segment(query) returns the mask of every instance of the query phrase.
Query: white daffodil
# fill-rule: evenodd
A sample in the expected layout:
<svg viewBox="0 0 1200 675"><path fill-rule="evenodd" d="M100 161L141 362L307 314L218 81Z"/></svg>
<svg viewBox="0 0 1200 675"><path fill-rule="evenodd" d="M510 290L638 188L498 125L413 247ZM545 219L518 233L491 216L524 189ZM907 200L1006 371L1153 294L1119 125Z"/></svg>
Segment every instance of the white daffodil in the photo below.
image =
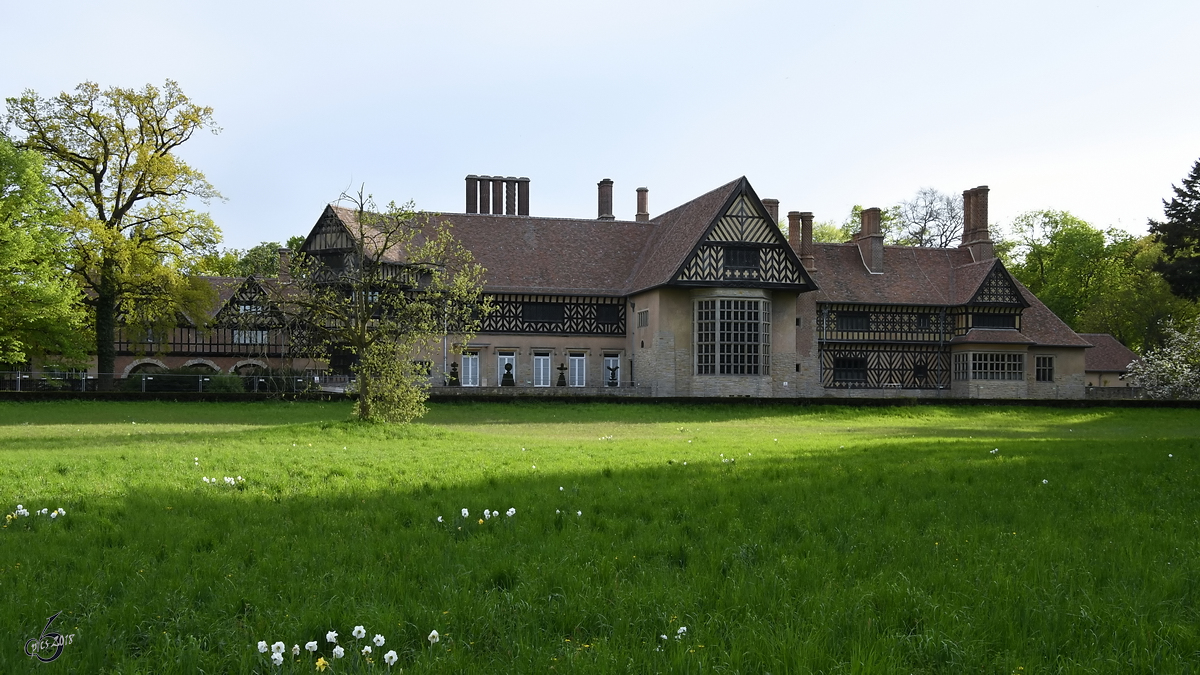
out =
<svg viewBox="0 0 1200 675"><path fill-rule="evenodd" d="M577 516L581 516L582 515L582 511L577 511Z"/></svg>
<svg viewBox="0 0 1200 675"><path fill-rule="evenodd" d="M491 515L491 514L490 510L486 509L485 508L484 514L484 518L486 519L490 519Z"/></svg>
<svg viewBox="0 0 1200 675"><path fill-rule="evenodd" d="M506 513L507 517L511 517L515 515L516 511L515 507L510 507Z"/></svg>
<svg viewBox="0 0 1200 675"><path fill-rule="evenodd" d="M687 632L687 627L685 626L680 626L677 630L677 636L681 636L686 634Z"/></svg>
<svg viewBox="0 0 1200 675"><path fill-rule="evenodd" d="M668 638L668 636L664 634L659 636L661 640L667 640Z"/></svg>
<svg viewBox="0 0 1200 675"><path fill-rule="evenodd" d="M461 514L463 518L465 518L469 517L469 512L467 508L463 508L462 510L461 508Z"/></svg>
<svg viewBox="0 0 1200 675"><path fill-rule="evenodd" d="M329 631L326 635L327 642L332 643L336 643L337 641L338 633L335 631Z"/></svg>
<svg viewBox="0 0 1200 675"><path fill-rule="evenodd" d="M353 628L352 634L354 638L359 639L365 637L366 633L365 628L360 625Z"/></svg>
<svg viewBox="0 0 1200 675"><path fill-rule="evenodd" d="M57 518L58 514L58 512L56 511L50 513L50 517L53 519Z"/></svg>
<svg viewBox="0 0 1200 675"><path fill-rule="evenodd" d="M376 646L381 647L385 644L385 638L380 634L376 634L372 640Z"/></svg>
<svg viewBox="0 0 1200 675"><path fill-rule="evenodd" d="M562 486L560 486L559 490L562 491L564 491L564 487Z"/></svg>
<svg viewBox="0 0 1200 675"><path fill-rule="evenodd" d="M261 653L266 653L268 650L268 643L265 641L259 641L257 645L258 651Z"/></svg>
<svg viewBox="0 0 1200 675"><path fill-rule="evenodd" d="M299 656L300 652L300 646L297 644L295 644L292 649L292 654L295 656Z"/></svg>
<svg viewBox="0 0 1200 675"><path fill-rule="evenodd" d="M440 638L438 631L432 630L427 639L432 645L438 642Z"/></svg>
<svg viewBox="0 0 1200 675"><path fill-rule="evenodd" d="M440 514L437 518L437 522L439 523L443 523L444 521L442 516Z"/></svg>
<svg viewBox="0 0 1200 675"><path fill-rule="evenodd" d="M390 667L398 661L398 657L395 651L393 650L387 652L384 656L384 660L386 664Z"/></svg>
<svg viewBox="0 0 1200 675"><path fill-rule="evenodd" d="M1042 483L1044 484L1048 484L1048 480L1047 479L1043 479Z"/></svg>
<svg viewBox="0 0 1200 675"><path fill-rule="evenodd" d="M271 651L275 654L283 654L286 649L286 645L281 641L277 641L271 645Z"/></svg>
<svg viewBox="0 0 1200 675"><path fill-rule="evenodd" d="M335 659L339 659L344 657L345 653L344 649L339 645L334 648L332 653Z"/></svg>
<svg viewBox="0 0 1200 675"><path fill-rule="evenodd" d="M274 653L276 654L272 654L271 659L272 663L277 667L282 665L284 660L283 654L278 653Z"/></svg>
<svg viewBox="0 0 1200 675"><path fill-rule="evenodd" d="M315 641L311 641L305 644L305 650L312 652L316 652L318 648L318 643Z"/></svg>
<svg viewBox="0 0 1200 675"><path fill-rule="evenodd" d="M371 654L372 650L371 646L367 645L362 648L361 653L363 656L367 656Z"/></svg>
<svg viewBox="0 0 1200 675"><path fill-rule="evenodd" d="M58 510L59 515L61 516L65 516L66 514L65 510L60 507Z"/></svg>

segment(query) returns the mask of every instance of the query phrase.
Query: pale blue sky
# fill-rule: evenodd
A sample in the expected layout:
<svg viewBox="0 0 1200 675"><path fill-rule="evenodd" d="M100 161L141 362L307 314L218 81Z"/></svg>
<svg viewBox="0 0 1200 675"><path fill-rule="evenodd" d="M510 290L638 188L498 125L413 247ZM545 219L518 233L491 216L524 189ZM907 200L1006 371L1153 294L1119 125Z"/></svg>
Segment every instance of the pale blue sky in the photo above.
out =
<svg viewBox="0 0 1200 675"><path fill-rule="evenodd" d="M781 199L781 210L812 210L819 220L842 219L853 203L888 207L926 185L953 193L985 183L991 187L991 221L1005 224L1023 210L1067 209L1099 226L1118 225L1138 234L1200 155L1200 85L1195 71L1200 2L651 2L202 2L43 2L5 3L5 58L0 70L0 93L11 97L28 88L48 96L90 79L103 85L139 86L174 78L195 102L214 107L222 134L197 136L182 152L228 199L209 208L231 247L307 233L325 204L361 181L382 201L413 199L423 209L461 213L466 173L530 176L532 215L594 218L597 180L613 178L615 215L633 218L636 186L649 186L652 215L745 174L761 196Z"/></svg>

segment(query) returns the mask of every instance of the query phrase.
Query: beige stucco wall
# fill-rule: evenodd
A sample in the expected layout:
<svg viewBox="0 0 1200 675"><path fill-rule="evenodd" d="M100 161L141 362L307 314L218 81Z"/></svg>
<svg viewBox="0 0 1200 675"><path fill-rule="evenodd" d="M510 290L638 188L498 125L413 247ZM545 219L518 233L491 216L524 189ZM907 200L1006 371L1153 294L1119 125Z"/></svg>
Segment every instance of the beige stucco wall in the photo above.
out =
<svg viewBox="0 0 1200 675"><path fill-rule="evenodd" d="M1084 348L1054 347L1031 347L1028 351L1026 367L1026 377L1028 385L1028 397L1038 399L1076 399L1085 397ZM1055 360L1054 367L1054 383L1036 382L1036 356L1053 356Z"/></svg>
<svg viewBox="0 0 1200 675"><path fill-rule="evenodd" d="M1125 380L1120 379L1121 373L1117 372L1101 371L1085 371L1085 382L1088 386L1095 387L1107 387L1111 388L1118 387L1130 387L1131 383Z"/></svg>

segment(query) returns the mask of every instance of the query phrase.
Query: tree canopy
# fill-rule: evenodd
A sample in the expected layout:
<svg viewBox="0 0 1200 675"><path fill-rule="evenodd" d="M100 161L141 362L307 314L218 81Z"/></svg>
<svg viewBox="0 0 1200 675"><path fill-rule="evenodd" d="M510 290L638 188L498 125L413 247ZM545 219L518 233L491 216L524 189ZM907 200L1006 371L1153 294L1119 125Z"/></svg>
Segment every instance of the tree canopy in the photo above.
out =
<svg viewBox="0 0 1200 675"><path fill-rule="evenodd" d="M44 179L42 159L36 152L19 150L6 138L0 135L0 364L21 364L33 356L52 355L66 363L80 362L86 354L84 323L78 287L65 272L64 236L56 227L61 215Z"/></svg>
<svg viewBox="0 0 1200 675"><path fill-rule="evenodd" d="M194 105L170 79L161 89L150 84L139 90L114 87L102 90L96 83L85 82L71 92L44 99L32 90L8 100L8 122L24 133L18 145L43 155L48 171L48 182L63 204L62 226L71 252L70 269L79 278L94 313L96 350L102 388L109 388L114 367L116 326L119 318L134 327L174 326L181 314L200 321L216 301L211 289L184 274L192 257L211 251L221 236L209 216L190 208L192 198L205 203L221 196L202 174L179 158L176 151L204 127L216 131L211 108Z"/></svg>
<svg viewBox="0 0 1200 675"><path fill-rule="evenodd" d="M488 308L482 298L483 269L453 236L449 223L415 209L411 203L379 209L371 197L361 192L341 196L351 205L354 218L347 225L353 247L333 257L300 255L293 266L293 282L279 304L290 309L296 338L307 345L310 356L326 360L338 350L353 356L358 392L355 412L359 419L406 422L424 413L433 353L441 353L440 340L451 339L463 346L471 340Z"/></svg>
<svg viewBox="0 0 1200 675"><path fill-rule="evenodd" d="M1164 212L1166 217L1164 221L1150 221L1150 231L1163 246L1163 257L1156 267L1176 295L1194 300L1200 299L1200 160L1197 160L1181 186L1172 186L1175 195L1169 202L1164 200Z"/></svg>

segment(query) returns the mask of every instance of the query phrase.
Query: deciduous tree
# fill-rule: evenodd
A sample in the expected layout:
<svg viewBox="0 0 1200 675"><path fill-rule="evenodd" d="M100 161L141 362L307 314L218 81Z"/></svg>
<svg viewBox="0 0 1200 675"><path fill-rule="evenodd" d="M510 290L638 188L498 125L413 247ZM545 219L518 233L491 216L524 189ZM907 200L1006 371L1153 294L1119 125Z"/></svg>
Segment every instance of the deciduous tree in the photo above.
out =
<svg viewBox="0 0 1200 675"><path fill-rule="evenodd" d="M114 87L104 90L89 81L47 100L32 91L8 100L8 122L24 133L19 145L40 153L45 159L50 184L64 205L63 223L73 255L70 266L87 292L87 299L94 311L96 349L101 388L110 388L115 359L114 341L119 317L142 326L172 326L180 314L196 317L205 316L215 297L184 274L190 257L212 250L221 235L207 214L191 209L189 199L206 202L220 196L203 175L182 160L176 151L204 127L216 131L210 108L193 104L173 81L168 80L162 89L149 85L140 90Z"/></svg>
<svg viewBox="0 0 1200 675"><path fill-rule="evenodd" d="M961 240L963 229L963 200L961 195L946 194L930 187L919 189L912 199L901 202L895 212L896 218L892 234L893 242L901 245L943 248L957 246Z"/></svg>
<svg viewBox="0 0 1200 675"><path fill-rule="evenodd" d="M0 364L19 364L34 356L54 355L60 360L69 363L82 361L86 353L84 323L78 287L66 272L65 237L56 227L61 215L44 179L42 159L36 152L19 150L6 138L0 135Z"/></svg>
<svg viewBox="0 0 1200 675"><path fill-rule="evenodd" d="M464 346L478 329L480 317L488 309L482 299L483 269L452 235L450 224L429 213L416 211L411 203L399 207L393 202L381 210L361 191L341 196L352 215L345 224L352 246L331 258L327 251L320 256L298 255L292 274L294 282L278 306L290 308L297 337L304 337L313 357L326 359L335 351L349 352L355 359L358 395L355 412L360 419L405 422L423 414L429 383L429 367L418 361L440 351L439 342L449 334Z"/></svg>

